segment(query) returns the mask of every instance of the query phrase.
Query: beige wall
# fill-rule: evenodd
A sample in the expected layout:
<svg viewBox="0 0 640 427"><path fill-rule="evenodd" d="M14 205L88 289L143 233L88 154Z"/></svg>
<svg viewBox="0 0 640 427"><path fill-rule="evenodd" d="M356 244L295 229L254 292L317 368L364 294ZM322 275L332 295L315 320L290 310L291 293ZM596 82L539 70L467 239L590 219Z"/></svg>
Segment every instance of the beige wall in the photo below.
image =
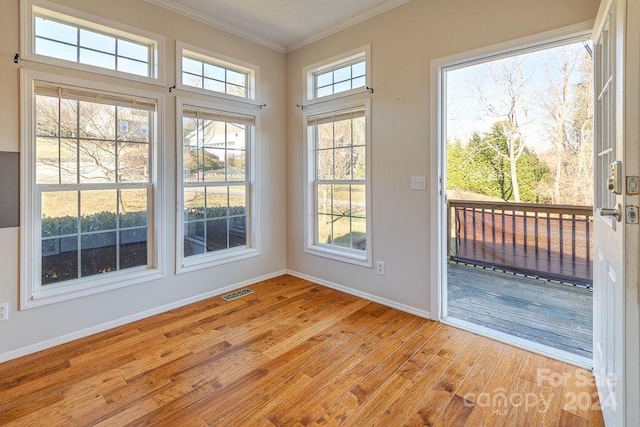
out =
<svg viewBox="0 0 640 427"><path fill-rule="evenodd" d="M410 191L410 176L416 175L430 176L429 164L430 130L430 60L594 19L598 8L599 0L413 0L405 5L295 51L287 54L287 97L288 269L331 282L399 304L404 305L424 314L430 310L429 283L431 261L429 220L435 209L430 203L429 192ZM303 128L301 111L293 106L302 102L302 67L370 43L372 52L372 84L375 92L372 98L372 183L373 259L385 262L386 276L378 276L374 270L322 258L304 253L303 216Z"/></svg>
<svg viewBox="0 0 640 427"><path fill-rule="evenodd" d="M164 163L165 200L163 212L165 219L167 277L163 279L100 294L22 311L16 311L19 298L19 275L20 249L18 228L0 229L0 302L10 302L10 320L0 323L0 361L36 346L53 343L84 330L173 303L234 284L283 271L286 267L286 220L282 207L286 205L285 182L285 55L168 11L141 0L111 0L107 1L59 0L60 4L161 35L166 38L166 60L167 87L141 84L104 77L99 79L107 83L128 85L165 94L164 140L160 142ZM261 101L269 105L261 113L257 189L262 196L258 214L262 245L261 256L187 274L175 275L175 193L175 90L171 95L167 88L175 83L175 39L258 65L260 69ZM0 80L3 86L0 101L0 151L19 151L19 66L13 63L13 54L19 51L19 0L2 0L0 18ZM22 62L24 67L55 72L60 71L55 67ZM74 72L75 76L86 77L82 72Z"/></svg>

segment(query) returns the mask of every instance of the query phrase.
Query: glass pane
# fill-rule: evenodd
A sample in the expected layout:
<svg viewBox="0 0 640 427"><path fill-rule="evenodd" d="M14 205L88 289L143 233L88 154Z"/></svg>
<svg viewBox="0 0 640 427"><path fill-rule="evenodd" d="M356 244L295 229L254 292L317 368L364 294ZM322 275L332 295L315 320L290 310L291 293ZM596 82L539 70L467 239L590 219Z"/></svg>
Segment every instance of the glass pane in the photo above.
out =
<svg viewBox="0 0 640 427"><path fill-rule="evenodd" d="M246 97L246 89L244 86L240 86L231 84L227 84L226 87L226 93L232 95L242 97Z"/></svg>
<svg viewBox="0 0 640 427"><path fill-rule="evenodd" d="M143 110L124 107L118 107L117 109L119 125L117 129L118 131L118 140L123 140L133 142L149 142L149 132L150 112ZM126 127L119 124L123 122L127 122Z"/></svg>
<svg viewBox="0 0 640 427"><path fill-rule="evenodd" d="M246 216L240 217L233 217L229 219L229 247L245 246L247 243L246 220Z"/></svg>
<svg viewBox="0 0 640 427"><path fill-rule="evenodd" d="M366 152L364 146L353 147L353 155L352 159L353 167L353 179L366 179Z"/></svg>
<svg viewBox="0 0 640 427"><path fill-rule="evenodd" d="M241 124L227 123L227 132L226 136L227 142L227 148L232 149L239 149L244 150L246 147L246 126Z"/></svg>
<svg viewBox="0 0 640 427"><path fill-rule="evenodd" d="M116 254L116 232L109 232L107 233L100 233L81 236L81 277L83 277L115 271L117 269Z"/></svg>
<svg viewBox="0 0 640 427"><path fill-rule="evenodd" d="M186 73L183 73L183 84L189 86L200 88L204 87L203 86L203 78L201 77Z"/></svg>
<svg viewBox="0 0 640 427"><path fill-rule="evenodd" d="M351 240L350 217L335 217L335 220L333 224L334 241L333 244L337 246L349 248L351 247Z"/></svg>
<svg viewBox="0 0 640 427"><path fill-rule="evenodd" d="M204 171L204 181L225 181L225 149L216 149L204 148L204 161L203 165Z"/></svg>
<svg viewBox="0 0 640 427"><path fill-rule="evenodd" d="M348 80L347 81L335 84L334 87L334 92L337 93L347 91L351 89L351 82L352 81Z"/></svg>
<svg viewBox="0 0 640 427"><path fill-rule="evenodd" d="M352 247L353 249L366 250L366 219L362 218L352 218L351 221L352 235L351 233Z"/></svg>
<svg viewBox="0 0 640 427"><path fill-rule="evenodd" d="M39 184L63 184L76 183L77 179L77 170L75 140L70 141L63 139L59 145L59 139L49 138L38 138L36 140L36 182Z"/></svg>
<svg viewBox="0 0 640 427"><path fill-rule="evenodd" d="M348 66L335 70L334 73L334 82L340 82L351 79L351 68L352 67Z"/></svg>
<svg viewBox="0 0 640 427"><path fill-rule="evenodd" d="M201 180L200 166L202 162L202 150L199 151L197 148L184 147L183 150L183 178L185 182L197 182Z"/></svg>
<svg viewBox="0 0 640 427"><path fill-rule="evenodd" d="M318 88L317 91L317 97L321 97L331 95L333 94L333 86L325 86L327 87Z"/></svg>
<svg viewBox="0 0 640 427"><path fill-rule="evenodd" d="M207 187L207 218L217 218L224 217L228 216L228 187L225 186Z"/></svg>
<svg viewBox="0 0 640 427"><path fill-rule="evenodd" d="M118 47L118 55L137 60L143 62L148 62L149 58L149 52L150 48L149 46L125 40L119 39L117 40Z"/></svg>
<svg viewBox="0 0 640 427"><path fill-rule="evenodd" d="M52 57L74 62L78 61L77 47L39 38L36 38L35 43L35 53L42 55Z"/></svg>
<svg viewBox="0 0 640 427"><path fill-rule="evenodd" d="M120 232L120 263L119 268L124 269L139 266L143 266L147 265L147 228L137 228L139 229L126 230Z"/></svg>
<svg viewBox="0 0 640 427"><path fill-rule="evenodd" d="M203 254L204 252L204 221L198 221L185 224L184 249L184 256L186 257L194 255Z"/></svg>
<svg viewBox="0 0 640 427"><path fill-rule="evenodd" d="M317 149L333 148L333 141L334 143L333 134L333 123L322 124L317 126Z"/></svg>
<svg viewBox="0 0 640 427"><path fill-rule="evenodd" d="M206 78L204 80L204 89L222 93L225 93L225 88L226 86L224 82L219 81Z"/></svg>
<svg viewBox="0 0 640 427"><path fill-rule="evenodd" d="M115 151L116 142L110 141L91 141L81 140L79 149L80 155L80 165L79 174L81 183L94 183L115 182L116 178Z"/></svg>
<svg viewBox="0 0 640 427"><path fill-rule="evenodd" d="M114 37L90 31L84 29L80 29L80 46L107 53L115 54L116 39Z"/></svg>
<svg viewBox="0 0 640 427"><path fill-rule="evenodd" d="M332 233L332 223L333 217L330 215L318 214L318 242L316 243L323 244L333 244Z"/></svg>
<svg viewBox="0 0 640 427"><path fill-rule="evenodd" d="M132 74L143 76L149 76L150 74L149 67L148 63L121 57L117 57L117 67L118 71L120 71Z"/></svg>
<svg viewBox="0 0 640 427"><path fill-rule="evenodd" d="M86 102L79 102L80 136L84 138L92 138L110 140L115 140L116 123L115 120L116 107L111 105Z"/></svg>
<svg viewBox="0 0 640 427"><path fill-rule="evenodd" d="M77 44L77 28L72 26L61 23L48 19L40 17L35 17L35 32L36 36L43 37L71 44Z"/></svg>
<svg viewBox="0 0 640 427"><path fill-rule="evenodd" d="M354 88L364 87L366 83L366 78L364 77L359 77L352 80L352 88L356 89Z"/></svg>
<svg viewBox="0 0 640 427"><path fill-rule="evenodd" d="M365 145L366 141L366 135L365 120L366 119L363 117L352 119L352 127L353 145Z"/></svg>
<svg viewBox="0 0 640 427"><path fill-rule="evenodd" d="M128 189L126 190L120 190L119 207L119 212L120 228L124 228L146 226L148 221L147 214L148 206L146 189Z"/></svg>
<svg viewBox="0 0 640 427"><path fill-rule="evenodd" d="M335 147L344 147L352 145L351 120L344 120L335 122Z"/></svg>
<svg viewBox="0 0 640 427"><path fill-rule="evenodd" d="M116 229L116 190L89 190L82 191L80 196L81 228L81 232L90 232Z"/></svg>
<svg viewBox="0 0 640 427"><path fill-rule="evenodd" d="M205 63L204 66L204 76L213 79L223 82L225 81L225 69L217 66Z"/></svg>
<svg viewBox="0 0 640 427"><path fill-rule="evenodd" d="M351 215L355 217L366 218L366 185L351 185Z"/></svg>
<svg viewBox="0 0 640 427"><path fill-rule="evenodd" d="M119 143L118 156L118 182L149 182L149 145L144 143Z"/></svg>
<svg viewBox="0 0 640 427"><path fill-rule="evenodd" d="M108 69L115 70L115 56L82 48L80 50L80 63L86 64Z"/></svg>
<svg viewBox="0 0 640 427"><path fill-rule="evenodd" d="M77 120L78 118L79 102L67 99L60 99L60 136L67 137L78 137L78 124Z"/></svg>
<svg viewBox="0 0 640 427"><path fill-rule="evenodd" d="M227 77L226 81L229 83L239 86L247 87L246 86L246 81L247 77L246 74L233 71L229 70L227 70Z"/></svg>
<svg viewBox="0 0 640 427"><path fill-rule="evenodd" d="M207 222L206 238L207 242L207 252L210 252L229 248L228 247L227 230L228 219L217 219L208 221Z"/></svg>
<svg viewBox="0 0 640 427"><path fill-rule="evenodd" d="M317 75L316 85L317 87L321 87L329 85L333 83L333 72L327 72L329 73L325 73Z"/></svg>
<svg viewBox="0 0 640 427"><path fill-rule="evenodd" d="M246 215L246 186L230 186L229 189L229 216Z"/></svg>
<svg viewBox="0 0 640 427"><path fill-rule="evenodd" d="M57 239L48 239L42 241L42 284L44 285L78 278L78 240L76 236Z"/></svg>
<svg viewBox="0 0 640 427"><path fill-rule="evenodd" d="M184 188L184 217L185 221L204 219L205 215L205 189L201 186L196 188Z"/></svg>
<svg viewBox="0 0 640 427"><path fill-rule="evenodd" d="M332 185L326 185L322 184L317 186L318 197L317 204L318 213L331 214L332 212L332 197L333 199L332 190Z"/></svg>
<svg viewBox="0 0 640 427"><path fill-rule="evenodd" d="M334 166L335 175L335 179L351 179L352 163L352 149L348 147L347 148L335 149Z"/></svg>
<svg viewBox="0 0 640 427"><path fill-rule="evenodd" d="M317 153L317 159L318 163L317 168L317 179L324 180L328 180L333 179L333 150L318 150Z"/></svg>
<svg viewBox="0 0 640 427"><path fill-rule="evenodd" d="M226 128L226 123L221 121L209 120L203 120L204 136L204 144L206 147L219 148L225 148Z"/></svg>
<svg viewBox="0 0 640 427"><path fill-rule="evenodd" d="M41 136L57 136L59 131L58 126L59 119L58 98L56 97L50 97L38 95L36 97L36 135Z"/></svg>
<svg viewBox="0 0 640 427"><path fill-rule="evenodd" d="M246 177L245 150L227 150L227 181L245 181Z"/></svg>
<svg viewBox="0 0 640 427"><path fill-rule="evenodd" d="M337 216L351 216L351 200L350 185L333 185L333 213Z"/></svg>
<svg viewBox="0 0 640 427"><path fill-rule="evenodd" d="M364 76L365 76L366 72L366 63L365 61L352 65L352 73L353 77Z"/></svg>
<svg viewBox="0 0 640 427"><path fill-rule="evenodd" d="M194 60L189 58L183 57L182 60L182 71L185 72L201 76L203 72L202 67L203 66L202 62Z"/></svg>
<svg viewBox="0 0 640 427"><path fill-rule="evenodd" d="M43 192L41 196L42 213L41 216L41 237L60 236L74 234L78 232L78 191L61 191L59 192Z"/></svg>

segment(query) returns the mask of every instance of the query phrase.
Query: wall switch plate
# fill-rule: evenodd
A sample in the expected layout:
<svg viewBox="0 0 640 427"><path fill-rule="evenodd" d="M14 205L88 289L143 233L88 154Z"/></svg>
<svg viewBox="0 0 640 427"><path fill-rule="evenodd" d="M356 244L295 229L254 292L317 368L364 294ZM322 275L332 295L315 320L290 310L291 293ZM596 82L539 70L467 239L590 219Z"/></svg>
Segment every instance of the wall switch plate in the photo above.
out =
<svg viewBox="0 0 640 427"><path fill-rule="evenodd" d="M411 179L411 190L425 190L426 188L426 177L424 176L412 176Z"/></svg>
<svg viewBox="0 0 640 427"><path fill-rule="evenodd" d="M385 263L381 261L377 261L376 264L376 271L378 275L385 275Z"/></svg>
<svg viewBox="0 0 640 427"><path fill-rule="evenodd" d="M0 321L4 321L8 320L9 303L0 303Z"/></svg>
<svg viewBox="0 0 640 427"><path fill-rule="evenodd" d="M634 206L626 206L625 210L626 216L626 223L629 224L637 224L639 223L638 212L638 207Z"/></svg>

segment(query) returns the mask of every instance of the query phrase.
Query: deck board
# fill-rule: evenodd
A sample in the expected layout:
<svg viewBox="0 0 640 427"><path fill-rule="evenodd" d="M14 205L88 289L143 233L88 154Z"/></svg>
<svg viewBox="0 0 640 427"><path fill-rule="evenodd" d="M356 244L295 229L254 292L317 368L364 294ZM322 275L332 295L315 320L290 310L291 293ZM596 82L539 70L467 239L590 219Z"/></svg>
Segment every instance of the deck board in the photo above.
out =
<svg viewBox="0 0 640 427"><path fill-rule="evenodd" d="M585 288L556 283L462 264L450 263L448 267L448 316L469 322L585 357L592 358L592 293Z"/></svg>

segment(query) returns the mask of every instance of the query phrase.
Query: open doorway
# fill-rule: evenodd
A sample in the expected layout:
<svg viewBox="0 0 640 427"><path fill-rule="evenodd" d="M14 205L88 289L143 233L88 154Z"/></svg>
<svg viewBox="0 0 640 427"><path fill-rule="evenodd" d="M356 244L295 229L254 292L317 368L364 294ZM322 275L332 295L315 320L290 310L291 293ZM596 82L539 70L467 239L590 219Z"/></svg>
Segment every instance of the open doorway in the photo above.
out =
<svg viewBox="0 0 640 427"><path fill-rule="evenodd" d="M591 367L593 311L592 291L593 135L593 79L592 50L587 34L582 34L470 58L459 58L440 68L442 90L440 143L445 204L440 223L444 243L439 251L442 257L442 316L445 321L546 354Z"/></svg>

